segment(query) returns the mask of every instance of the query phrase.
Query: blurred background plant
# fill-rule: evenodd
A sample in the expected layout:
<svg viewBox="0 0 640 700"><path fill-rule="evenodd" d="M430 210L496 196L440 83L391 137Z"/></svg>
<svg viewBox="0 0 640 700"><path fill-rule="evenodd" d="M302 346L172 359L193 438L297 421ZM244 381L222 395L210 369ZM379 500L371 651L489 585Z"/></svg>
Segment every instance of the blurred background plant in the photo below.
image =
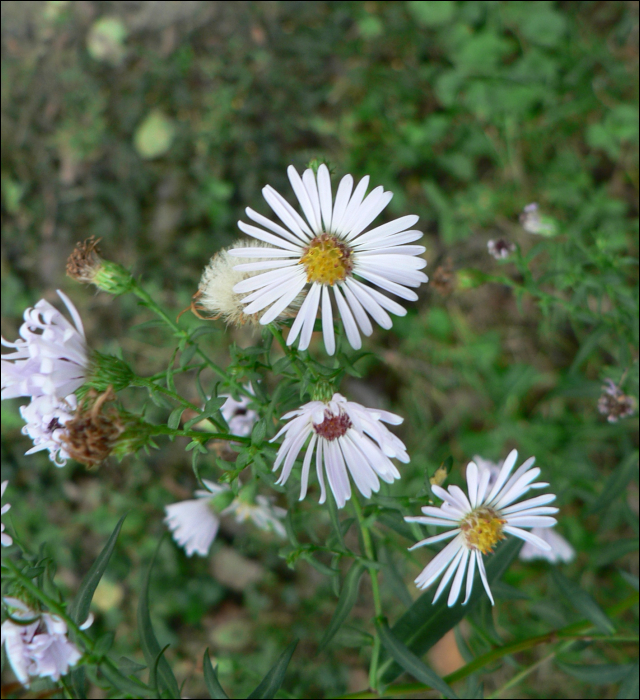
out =
<svg viewBox="0 0 640 700"><path fill-rule="evenodd" d="M376 354L360 362L361 378L349 378L342 392L370 406L384 406L406 417L398 431L413 459L393 493L415 496L450 454L454 459L450 479L457 482L474 453L498 462L515 446L524 458L535 453L563 508L559 529L578 552L564 572L606 608L626 598L638 584L637 422L633 417L611 422L597 408L607 378L625 394L638 397L638 2L189 2L2 2L2 335L13 340L24 309L62 286L80 309L91 345L107 352L123 351L146 376L167 368L173 341L132 298L89 293L64 277L65 261L76 241L95 235L107 255L133 270L167 309L187 308L209 256L235 239L245 205L262 209L260 190L267 182L290 199L285 166L325 157L337 176L366 174L395 193L388 217L419 213L433 281L391 333L375 332L364 346ZM150 591L157 635L188 694L202 696L202 649L210 645L224 686L236 696L251 691L295 633L301 640L284 684L291 697L331 697L368 687L360 631L347 629L317 657L315 651L336 603L331 582L309 566L288 570L272 539L231 522L224 523L208 559L193 561L168 544L160 549ZM11 519L34 550L46 540L58 564L57 582L72 594L124 511L129 510L108 572L94 598L97 631L117 630L117 652L136 658L135 609L141 577L163 530L163 506L189 497L196 484L180 444L89 472L72 462L59 471L43 455L28 458L16 402L2 402L2 476L13 485ZM543 633L581 619L544 562L513 564L505 576L494 615L482 603L459 629L459 646L433 650L431 662L442 674L507 640ZM554 665L542 645L477 676L465 692L535 697L637 697L637 689L595 684L584 664L621 665L637 659L637 644L576 645ZM208 335L207 346L221 364L229 363L230 342L246 347L257 339L248 328ZM399 581L382 580L384 598L393 619L408 601ZM534 201L547 226L536 235L519 214ZM501 239L519 248L498 262L488 253L487 242ZM363 582L353 620L369 616L370 590ZM425 559L417 558L398 574L409 590ZM526 683L509 687L509 679L532 666ZM627 612L617 629L629 629L635 614Z"/></svg>

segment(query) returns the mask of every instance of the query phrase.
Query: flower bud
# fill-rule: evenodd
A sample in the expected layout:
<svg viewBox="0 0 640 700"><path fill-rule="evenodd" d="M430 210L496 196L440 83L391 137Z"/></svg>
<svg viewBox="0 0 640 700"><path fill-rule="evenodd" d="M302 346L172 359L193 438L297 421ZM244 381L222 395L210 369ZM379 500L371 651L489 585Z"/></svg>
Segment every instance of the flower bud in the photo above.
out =
<svg viewBox="0 0 640 700"><path fill-rule="evenodd" d="M116 392L129 387L131 385L134 375L132 370L128 364L122 359L112 355L107 355L94 350L91 355L91 371L86 381L85 388L92 388L101 393L105 392L110 386Z"/></svg>
<svg viewBox="0 0 640 700"><path fill-rule="evenodd" d="M131 273L119 264L102 258L98 246L99 240L92 236L83 242L79 242L68 259L66 269L67 275L81 282L94 284L101 290L114 295L120 295L131 291L134 281Z"/></svg>

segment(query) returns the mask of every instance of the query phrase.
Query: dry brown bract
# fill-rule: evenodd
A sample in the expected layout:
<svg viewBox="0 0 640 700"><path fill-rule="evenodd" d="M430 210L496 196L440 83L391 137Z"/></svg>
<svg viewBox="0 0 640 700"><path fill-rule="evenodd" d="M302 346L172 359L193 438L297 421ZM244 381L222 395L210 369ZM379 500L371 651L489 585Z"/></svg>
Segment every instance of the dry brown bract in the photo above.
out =
<svg viewBox="0 0 640 700"><path fill-rule="evenodd" d="M456 276L451 258L447 257L442 265L438 266L434 272L430 282L431 286L442 296L448 296L455 290L456 284Z"/></svg>
<svg viewBox="0 0 640 700"><path fill-rule="evenodd" d="M95 390L91 390L82 400L73 418L65 424L65 430L63 440L64 448L68 453L70 457L90 468L99 466L108 457L125 428L121 417L116 407L107 405L117 398L111 386L102 394L98 394Z"/></svg>
<svg viewBox="0 0 640 700"><path fill-rule="evenodd" d="M607 416L608 422L614 423L623 418L631 415L635 412L636 404L634 397L624 394L621 390L611 379L607 379L601 396L598 401L598 408L600 413Z"/></svg>
<svg viewBox="0 0 640 700"><path fill-rule="evenodd" d="M101 239L95 239L95 235L82 242L78 242L75 248L67 260L66 273L68 276L80 282L89 283L93 283L97 272L103 264L103 262L98 245Z"/></svg>

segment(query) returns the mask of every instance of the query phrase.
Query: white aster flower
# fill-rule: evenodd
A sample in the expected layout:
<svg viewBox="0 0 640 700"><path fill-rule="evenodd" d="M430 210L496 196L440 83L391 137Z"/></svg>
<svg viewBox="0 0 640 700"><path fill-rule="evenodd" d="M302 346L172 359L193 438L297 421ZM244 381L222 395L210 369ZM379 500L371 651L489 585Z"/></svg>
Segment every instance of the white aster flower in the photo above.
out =
<svg viewBox="0 0 640 700"><path fill-rule="evenodd" d="M166 516L164 520L171 531L176 542L185 549L187 555L191 556L195 553L201 556L206 556L219 528L219 517L213 512L211 499L225 492L230 492L229 486L204 480L203 481L208 490L197 490L195 494L197 498L172 504L165 507Z"/></svg>
<svg viewBox="0 0 640 700"><path fill-rule="evenodd" d="M1 531L0 540L2 546L11 546L13 542L11 536L5 533L5 527L4 523L1 523ZM0 511L0 513L3 517L10 509L11 505L7 503L8 504L3 505ZM8 484L8 480L5 480L1 485L0 497L3 497L5 491Z"/></svg>
<svg viewBox="0 0 640 700"><path fill-rule="evenodd" d="M76 326L70 323L64 315L43 298L34 307L26 310L24 316L25 321L19 331L21 338L14 343L1 339L2 346L14 348L13 352L2 355L1 370L2 399L26 396L34 398L41 396L52 396L63 399L80 387L85 381L89 364L84 331L81 319L74 305L62 291L58 290L58 294L65 304Z"/></svg>
<svg viewBox="0 0 640 700"><path fill-rule="evenodd" d="M262 495L257 495L254 504L239 498L234 499L230 505L222 511L222 515L229 514L235 516L236 522L241 523L251 520L257 528L266 531L271 531L283 538L286 536L286 531L281 521L286 515L286 510L280 507L274 506L272 500L267 497Z"/></svg>
<svg viewBox="0 0 640 700"><path fill-rule="evenodd" d="M507 258L514 252L516 248L515 244L512 243L503 239L494 240L492 239L487 242L488 253L494 258L498 260Z"/></svg>
<svg viewBox="0 0 640 700"><path fill-rule="evenodd" d="M56 466L61 467L65 465L69 455L63 445L64 427L67 422L73 418L77 405L77 400L75 394L71 394L61 401L53 396L43 395L32 399L30 403L20 408L20 413L26 424L22 429L22 433L29 436L35 445L24 454L28 455L43 450L49 450L49 456Z"/></svg>
<svg viewBox="0 0 640 700"><path fill-rule="evenodd" d="M68 673L70 667L76 664L82 655L76 646L68 639L66 623L61 618L46 612L34 611L17 598L8 598L3 599L10 610L10 614L13 619L9 618L2 623L2 644L5 648L7 656L16 677L22 685L28 686L30 677L48 677L55 682ZM90 616L81 629L88 627L94 619Z"/></svg>
<svg viewBox="0 0 640 700"><path fill-rule="evenodd" d="M250 435L254 426L258 419L258 415L256 411L248 408L251 400L248 396L241 396L238 401L229 395L226 401L221 408L221 413L227 423L232 434L242 437L245 437ZM248 391L252 391L250 386Z"/></svg>
<svg viewBox="0 0 640 700"><path fill-rule="evenodd" d="M552 219L549 217L541 215L538 204L536 203L530 203L524 207L523 211L520 215L520 222L526 232L537 235L550 236L556 235L556 227Z"/></svg>
<svg viewBox="0 0 640 700"><path fill-rule="evenodd" d="M282 472L277 483L284 484L290 476L295 461L307 440L311 436L304 459L302 468L300 500L306 496L311 460L316 450L316 471L321 490L320 504L326 501L325 472L338 507L342 508L351 497L350 474L359 491L367 498L380 489L379 478L390 484L401 476L390 458L395 458L405 463L410 462L404 444L383 425L382 421L396 425L401 423L403 419L397 415L378 409L370 409L348 400L337 392L328 402L312 401L284 415L281 420L290 420L271 441L286 435L279 451L273 468L274 472L283 464Z"/></svg>
<svg viewBox="0 0 640 700"><path fill-rule="evenodd" d="M261 262L246 263L236 266L236 271L265 271L235 285L233 289L237 294L244 294L245 314L256 314L266 309L260 319L261 325L273 322L301 293L305 296L286 341L290 346L300 336L300 350L308 348L319 306L326 351L331 355L335 353L334 312L329 291L331 289L350 344L357 350L361 347L360 331L368 336L373 330L369 316L387 330L393 325L387 311L403 317L406 309L361 279L405 300L414 301L418 296L410 287L418 287L429 279L421 270L427 262L419 256L426 250L423 246L405 245L421 238L422 232L408 229L418 221L417 215L405 216L364 232L389 203L393 194L378 186L365 198L370 176L365 176L353 191L353 177L347 174L341 181L333 201L328 168L323 164L318 169L317 176L308 168L301 177L293 166L288 166L288 176L306 220L278 193L268 185L263 190L264 198L285 227L250 209L246 209L247 216L261 227L239 221L241 231L275 248L250 247L231 249L228 254L242 258L262 258Z"/></svg>
<svg viewBox="0 0 640 700"><path fill-rule="evenodd" d="M433 493L444 501L440 507L427 506L422 508L423 516L404 518L410 522L453 528L449 531L420 541L412 549L444 540L454 538L446 547L435 556L414 582L421 589L427 589L445 572L433 598L435 603L455 573L447 604L452 607L458 599L466 571L466 596L463 604L467 603L471 595L476 565L489 599L494 603L484 567L483 555L492 552L496 544L509 533L547 551L552 547L542 539L522 528L551 527L557 523L551 515L559 510L547 505L556 499L554 494L542 495L514 504L520 498L530 490L546 487L547 483L532 483L540 474L540 468L532 468L536 458L529 458L511 476L518 454L514 449L506 459L493 486L489 486L491 475L489 470L470 462L467 468L468 497L458 486L452 485L446 490L436 485L432 486Z"/></svg>
<svg viewBox="0 0 640 700"><path fill-rule="evenodd" d="M567 564L575 558L575 551L567 540L553 529L546 527L533 527L530 532L550 545L551 549L543 549L531 542L526 542L518 554L520 560L527 561L538 559L544 559L553 564L562 562ZM472 458L480 470L485 469L490 472L490 476L488 488L493 488L504 462L494 463L477 455Z"/></svg>

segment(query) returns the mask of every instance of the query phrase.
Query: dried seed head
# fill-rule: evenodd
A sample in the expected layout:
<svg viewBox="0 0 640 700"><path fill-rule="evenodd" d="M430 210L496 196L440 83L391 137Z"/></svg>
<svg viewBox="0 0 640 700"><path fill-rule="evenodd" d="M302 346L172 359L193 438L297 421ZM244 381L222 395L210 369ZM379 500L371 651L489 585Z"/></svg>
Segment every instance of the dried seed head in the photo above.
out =
<svg viewBox="0 0 640 700"><path fill-rule="evenodd" d="M259 259L233 257L227 252L231 249L236 249L246 247L257 247L272 248L272 246L253 240L251 241L238 241L229 247L220 251L213 256L203 271L198 290L192 299L191 310L200 318L214 320L221 318L228 324L242 326L248 323L259 327L259 319L263 311L256 314L244 314L245 305L241 301L247 294L237 294L232 288L241 281L262 273L262 271L240 271L233 268L238 265L259 262ZM296 308L296 301L289 307ZM280 318L284 317L283 313Z"/></svg>
<svg viewBox="0 0 640 700"><path fill-rule="evenodd" d="M105 260L101 256L98 244L101 239L96 240L93 235L89 239L78 243L68 259L66 269L67 275L83 283L93 283L101 290L114 295L119 295L130 291L133 286L134 281L130 272L117 263Z"/></svg>
<svg viewBox="0 0 640 700"><path fill-rule="evenodd" d="M104 393L98 394L95 390L91 390L83 399L77 409L73 418L65 424L65 430L62 439L64 448L70 457L90 468L99 466L112 452L120 435L124 432L125 426L119 411L115 406L108 406L110 402L114 401L116 397L111 386Z"/></svg>
<svg viewBox="0 0 640 700"><path fill-rule="evenodd" d="M434 272L431 281L431 285L441 296L448 296L456 289L456 276L451 258L447 257L442 265L438 266Z"/></svg>
<svg viewBox="0 0 640 700"><path fill-rule="evenodd" d="M611 379L607 379L601 396L598 401L598 409L600 413L607 416L608 422L614 423L623 418L633 415L636 409L636 401L634 397L624 394L621 390Z"/></svg>

